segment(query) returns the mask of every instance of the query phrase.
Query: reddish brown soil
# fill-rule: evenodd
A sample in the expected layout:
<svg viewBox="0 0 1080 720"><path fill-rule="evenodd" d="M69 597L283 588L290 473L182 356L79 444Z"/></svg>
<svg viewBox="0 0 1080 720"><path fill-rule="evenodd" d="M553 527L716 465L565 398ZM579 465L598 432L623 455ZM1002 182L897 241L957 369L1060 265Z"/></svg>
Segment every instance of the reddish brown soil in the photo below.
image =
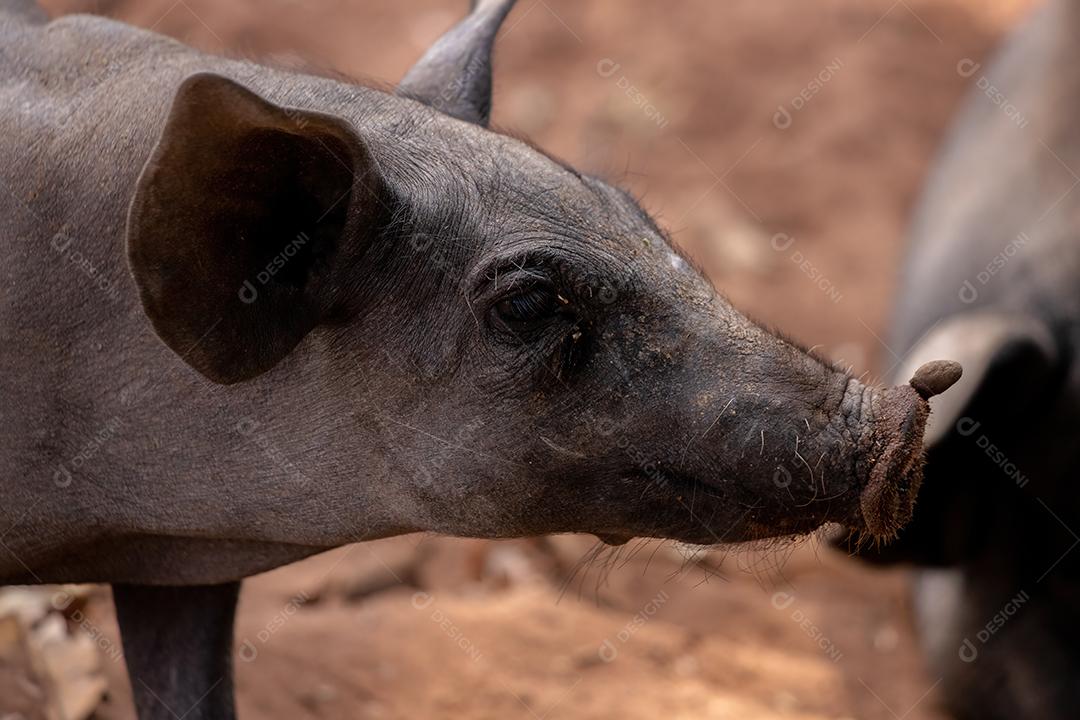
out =
<svg viewBox="0 0 1080 720"><path fill-rule="evenodd" d="M495 120L590 171L608 173L636 190L741 309L862 370L886 371L894 357L880 342L907 215L940 135L966 84L955 68L962 58L981 58L1023 12L1029 0L738 0L626 1L521 0L499 43ZM904 573L872 571L813 544L788 552L745 553L687 563L671 546L626 547L619 562L598 561L560 597L560 589L591 542L582 538L496 544L436 539L405 538L349 548L252 580L243 595L237 635L258 651L252 662L238 661L239 704L244 718L865 718L933 719L935 679L921 670L908 623ZM249 55L297 56L351 74L392 82L463 9L464 0L353 0L47 0L54 13L83 10L107 14L170 34L210 51ZM101 718L131 718L121 665L106 662L115 688ZM107 597L93 606L97 623L113 631ZM825 79L799 110L791 110L793 100L817 77ZM791 125L779 129L773 118L781 104L790 110ZM299 592L311 599L296 611L289 603Z"/></svg>

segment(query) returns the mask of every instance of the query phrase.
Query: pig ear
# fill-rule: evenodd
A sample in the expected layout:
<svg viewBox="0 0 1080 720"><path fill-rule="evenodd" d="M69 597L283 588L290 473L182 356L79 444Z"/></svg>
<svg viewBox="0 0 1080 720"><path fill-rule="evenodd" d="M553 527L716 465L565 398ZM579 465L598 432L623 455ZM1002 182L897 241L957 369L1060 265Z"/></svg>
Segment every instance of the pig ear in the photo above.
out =
<svg viewBox="0 0 1080 720"><path fill-rule="evenodd" d="M930 399L931 412L923 442L928 448L942 441L951 434L977 397L990 396L1001 407L1013 407L1012 401L1029 397L1052 382L1059 355L1056 342L1045 324L1029 315L971 311L944 320L927 332L916 344L899 369L897 377L909 378L918 367L929 360L945 358L959 362L964 370L961 379L945 392Z"/></svg>
<svg viewBox="0 0 1080 720"><path fill-rule="evenodd" d="M281 361L319 321L338 308L343 273L377 230L385 205L383 184L366 146L343 121L321 114L279 108L224 77L198 73L180 86L162 135L139 179L128 217L127 256L146 313L160 338L196 370L217 383L231 383L255 377Z"/></svg>
<svg viewBox="0 0 1080 720"><path fill-rule="evenodd" d="M453 117L483 126L487 125L490 117L492 88L491 69L491 54L497 31L514 4L514 0L472 0L471 12L438 40L403 78L397 89L399 95L415 99Z"/></svg>

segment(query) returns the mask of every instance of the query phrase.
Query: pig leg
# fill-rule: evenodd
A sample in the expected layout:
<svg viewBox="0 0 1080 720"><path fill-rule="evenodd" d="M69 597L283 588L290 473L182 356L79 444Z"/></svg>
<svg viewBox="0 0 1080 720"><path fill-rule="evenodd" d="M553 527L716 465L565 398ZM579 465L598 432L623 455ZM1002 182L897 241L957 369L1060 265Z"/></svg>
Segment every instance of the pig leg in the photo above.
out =
<svg viewBox="0 0 1080 720"><path fill-rule="evenodd" d="M170 587L114 584L113 594L138 720L233 720L235 716L232 670L233 623L240 582L210 586Z"/></svg>

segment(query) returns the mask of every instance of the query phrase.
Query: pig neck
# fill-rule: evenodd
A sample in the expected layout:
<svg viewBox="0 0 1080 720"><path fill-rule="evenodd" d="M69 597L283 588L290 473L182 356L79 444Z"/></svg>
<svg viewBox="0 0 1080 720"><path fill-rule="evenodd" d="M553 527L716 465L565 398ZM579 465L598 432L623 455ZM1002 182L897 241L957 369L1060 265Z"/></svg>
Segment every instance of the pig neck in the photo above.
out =
<svg viewBox="0 0 1080 720"><path fill-rule="evenodd" d="M38 319L16 323L3 319L5 342L34 349L33 353L0 355L0 375L21 380L1 388L20 419L0 432L0 458L5 458L5 500L13 517L36 505L25 521L59 528L60 535L85 531L227 538L324 546L411 530L408 498L394 493L386 443L351 387L328 392L316 377L291 375L291 361L252 381L228 387L211 384L188 367L156 337L140 305L125 256L125 217L140 172L161 130L177 85L193 72L209 71L232 77L275 102L340 114L373 138L398 134L392 98L373 90L206 56L159 37L97 18L74 18L39 29L0 32L23 64L4 68L23 79L0 78L5 106L29 110L8 119L0 144L8 158L0 180L12 192L4 200L9 228L19 244L10 254L16 275L43 279L5 288L4 300L13 313ZM82 62L80 74L66 72L74 57L92 56L103 60L95 69ZM300 352L316 348L323 339L317 332L302 344ZM42 78L70 78L65 86ZM377 389L391 382L379 377Z"/></svg>

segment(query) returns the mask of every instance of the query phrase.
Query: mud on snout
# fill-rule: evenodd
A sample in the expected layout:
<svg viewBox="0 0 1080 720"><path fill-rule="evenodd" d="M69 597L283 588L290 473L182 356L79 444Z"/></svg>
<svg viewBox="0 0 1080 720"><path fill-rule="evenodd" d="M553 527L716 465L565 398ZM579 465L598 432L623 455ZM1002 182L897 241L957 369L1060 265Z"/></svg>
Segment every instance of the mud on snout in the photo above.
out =
<svg viewBox="0 0 1080 720"><path fill-rule="evenodd" d="M847 516L830 518L876 540L885 541L892 539L912 518L923 475L924 454L923 439L929 412L929 398L944 391L959 379L961 371L959 364L947 361L936 361L922 366L908 384L884 390L860 387L861 391L847 394L840 411L852 431L848 441L850 452L841 454L851 461L853 486L847 498L837 498L841 507L848 507Z"/></svg>

